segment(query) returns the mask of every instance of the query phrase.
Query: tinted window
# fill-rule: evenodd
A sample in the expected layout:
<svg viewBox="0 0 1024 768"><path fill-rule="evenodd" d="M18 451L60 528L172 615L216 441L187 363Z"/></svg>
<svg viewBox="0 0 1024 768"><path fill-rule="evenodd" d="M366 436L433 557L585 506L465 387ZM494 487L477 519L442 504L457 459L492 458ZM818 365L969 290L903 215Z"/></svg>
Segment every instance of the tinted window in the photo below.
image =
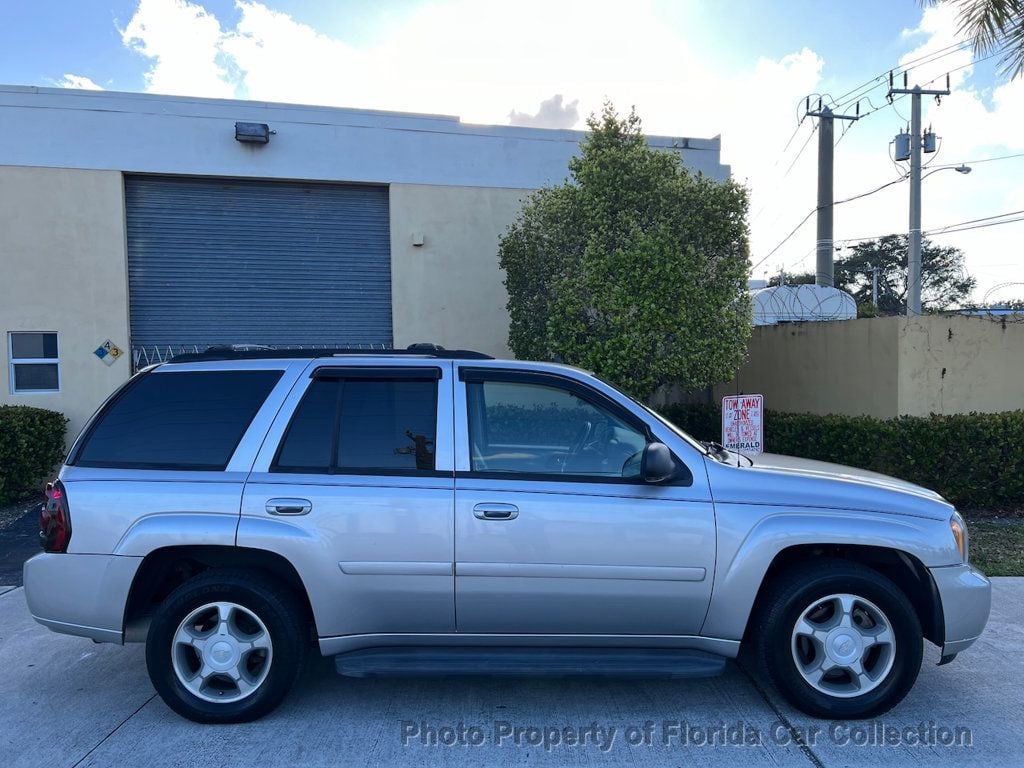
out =
<svg viewBox="0 0 1024 768"><path fill-rule="evenodd" d="M50 332L11 332L11 355L13 359L54 359L58 358L57 343L57 334Z"/></svg>
<svg viewBox="0 0 1024 768"><path fill-rule="evenodd" d="M337 464L340 469L381 469L434 470L437 384L433 381L400 380L384 381L346 380L343 386Z"/></svg>
<svg viewBox="0 0 1024 768"><path fill-rule="evenodd" d="M437 383L432 380L400 379L355 379L315 379L297 409L280 448L272 471L317 473L344 472L404 472L431 471L435 469L435 452Z"/></svg>
<svg viewBox="0 0 1024 768"><path fill-rule="evenodd" d="M10 332L9 337L10 361L10 386L12 394L44 392L56 392L60 390L60 374L58 358L58 340L56 332Z"/></svg>
<svg viewBox="0 0 1024 768"><path fill-rule="evenodd" d="M13 365L14 371L14 388L16 392L49 391L55 391L59 389L59 373L57 364L41 364L17 363Z"/></svg>
<svg viewBox="0 0 1024 768"><path fill-rule="evenodd" d="M112 403L89 433L75 460L80 466L217 470L224 469L252 419L281 375L281 371L204 371L145 374L135 381Z"/></svg>
<svg viewBox="0 0 1024 768"><path fill-rule="evenodd" d="M274 469L280 471L316 473L327 472L331 464L340 381L334 380L314 380L297 408L278 453Z"/></svg>
<svg viewBox="0 0 1024 768"><path fill-rule="evenodd" d="M471 465L473 471L579 475L599 477L638 477L640 473L640 457L646 444L645 436L613 413L560 387L516 382L486 381L468 383Z"/></svg>

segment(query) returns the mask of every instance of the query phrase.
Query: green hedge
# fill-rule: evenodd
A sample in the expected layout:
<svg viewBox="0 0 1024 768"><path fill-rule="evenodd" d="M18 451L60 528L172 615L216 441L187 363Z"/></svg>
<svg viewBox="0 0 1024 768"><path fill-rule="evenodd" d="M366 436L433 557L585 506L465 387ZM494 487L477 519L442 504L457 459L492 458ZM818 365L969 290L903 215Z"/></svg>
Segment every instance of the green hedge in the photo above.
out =
<svg viewBox="0 0 1024 768"><path fill-rule="evenodd" d="M968 509L1006 508L1024 504L1024 410L999 413L917 417L905 416L887 420L865 417L767 412L765 416L765 443L766 451L844 464L885 473L937 491L953 504ZM721 440L721 417L718 405L676 405L663 410L665 416L700 440Z"/></svg>
<svg viewBox="0 0 1024 768"><path fill-rule="evenodd" d="M41 493L44 480L62 461L64 454L64 440L67 421L63 414L54 411L24 406L6 406L0 406L0 503L5 503L23 498L33 491Z"/></svg>

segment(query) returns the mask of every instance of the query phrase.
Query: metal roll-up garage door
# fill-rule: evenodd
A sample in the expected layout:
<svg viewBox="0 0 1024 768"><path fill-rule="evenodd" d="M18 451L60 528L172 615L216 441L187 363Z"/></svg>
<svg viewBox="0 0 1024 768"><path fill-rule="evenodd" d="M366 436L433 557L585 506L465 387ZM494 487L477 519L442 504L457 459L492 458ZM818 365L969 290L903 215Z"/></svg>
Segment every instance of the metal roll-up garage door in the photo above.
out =
<svg viewBox="0 0 1024 768"><path fill-rule="evenodd" d="M141 176L125 176L131 343L137 359L147 362L184 349L221 344L264 344L278 346L390 346L392 339L388 188L377 186Z"/></svg>

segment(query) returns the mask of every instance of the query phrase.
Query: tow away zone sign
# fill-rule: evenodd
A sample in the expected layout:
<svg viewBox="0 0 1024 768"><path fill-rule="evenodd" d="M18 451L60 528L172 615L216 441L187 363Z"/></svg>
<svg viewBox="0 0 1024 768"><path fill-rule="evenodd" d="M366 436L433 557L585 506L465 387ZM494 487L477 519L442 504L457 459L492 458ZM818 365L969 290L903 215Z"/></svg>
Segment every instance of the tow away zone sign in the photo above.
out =
<svg viewBox="0 0 1024 768"><path fill-rule="evenodd" d="M748 453L759 454L763 452L763 396L758 394L724 397L722 403L722 442L725 447Z"/></svg>

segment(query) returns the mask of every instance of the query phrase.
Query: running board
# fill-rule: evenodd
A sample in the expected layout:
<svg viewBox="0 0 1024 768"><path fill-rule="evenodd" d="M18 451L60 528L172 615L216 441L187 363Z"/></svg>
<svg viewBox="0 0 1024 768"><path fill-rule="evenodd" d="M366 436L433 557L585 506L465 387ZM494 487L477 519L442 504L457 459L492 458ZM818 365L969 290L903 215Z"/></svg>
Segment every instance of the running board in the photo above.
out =
<svg viewBox="0 0 1024 768"><path fill-rule="evenodd" d="M473 647L431 647L384 647L353 651L335 656L335 663L338 674L349 677L412 676L583 676L681 678L695 678L716 676L724 670L726 658L700 650L666 649Z"/></svg>

